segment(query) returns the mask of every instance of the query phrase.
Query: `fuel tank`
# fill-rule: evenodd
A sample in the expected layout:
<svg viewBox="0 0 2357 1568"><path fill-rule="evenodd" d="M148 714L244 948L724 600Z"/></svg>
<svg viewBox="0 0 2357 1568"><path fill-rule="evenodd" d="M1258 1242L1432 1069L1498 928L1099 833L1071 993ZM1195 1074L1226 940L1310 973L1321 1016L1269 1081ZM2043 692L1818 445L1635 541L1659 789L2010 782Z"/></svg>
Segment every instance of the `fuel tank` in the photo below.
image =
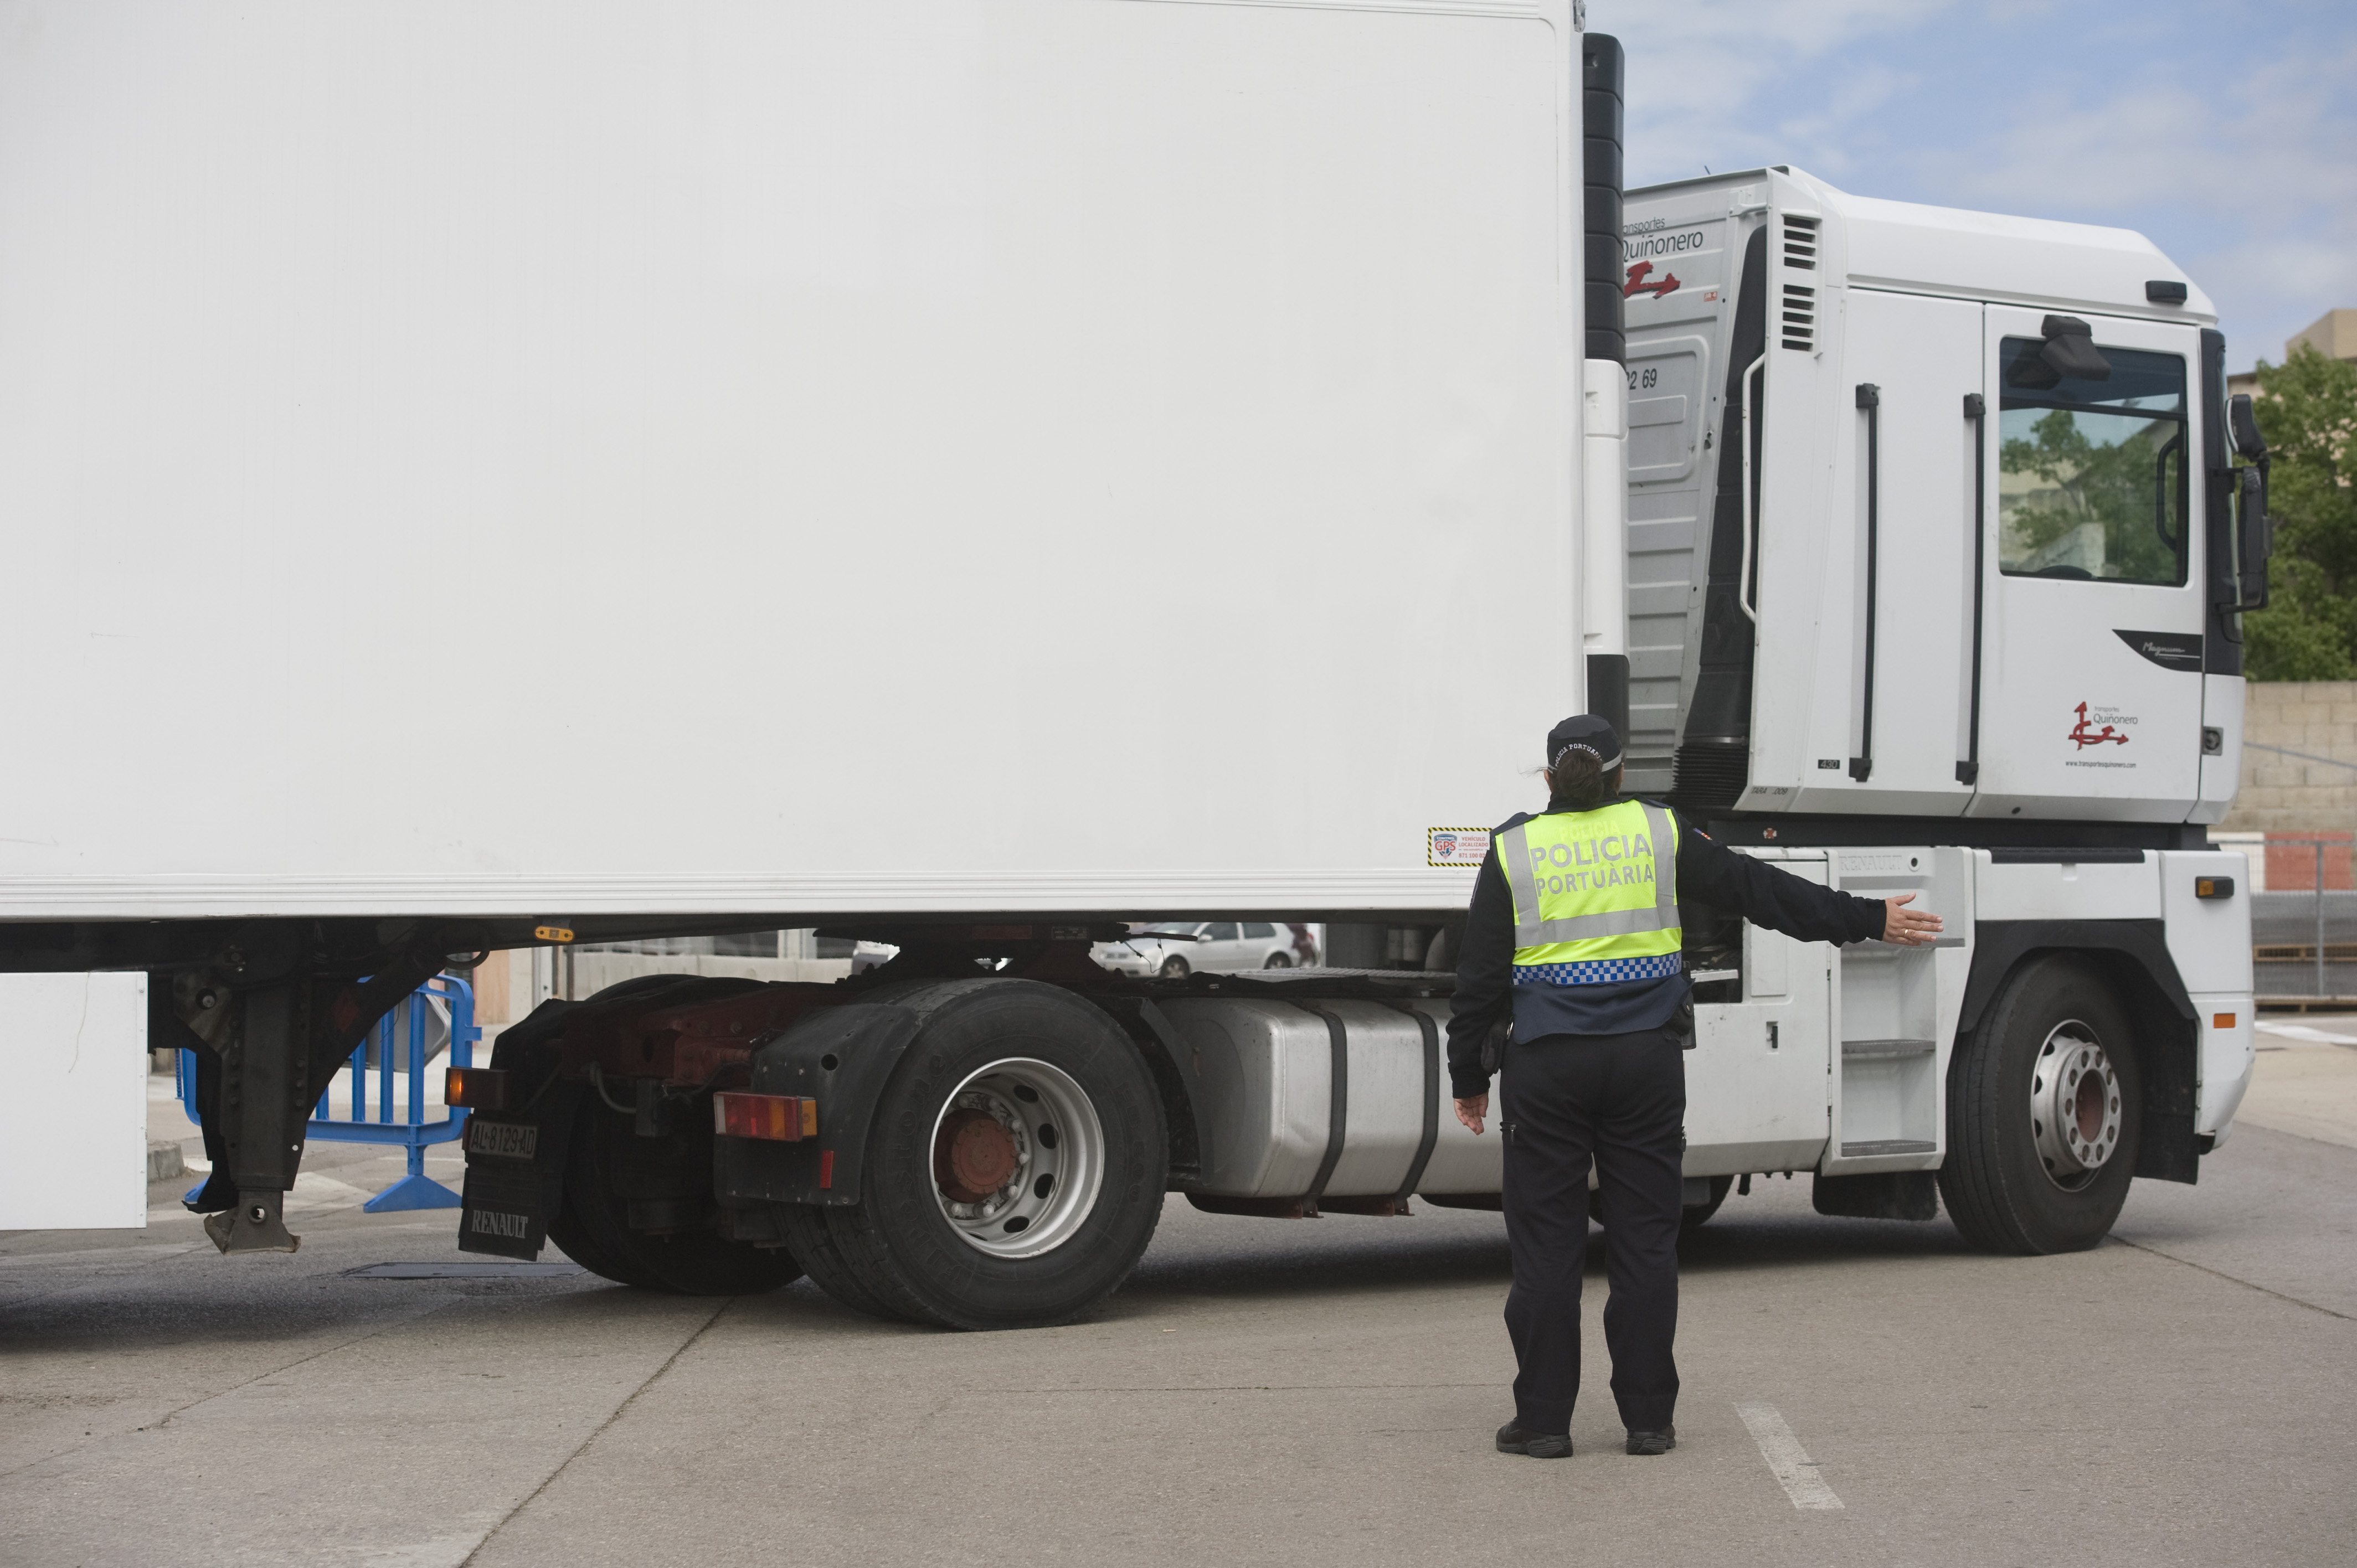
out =
<svg viewBox="0 0 2357 1568"><path fill-rule="evenodd" d="M1203 1144L1203 1194L1234 1198L1372 1197L1410 1193L1497 1193L1501 1186L1501 1145L1494 1129L1478 1138L1458 1122L1450 1108L1444 1055L1448 1004L1444 999L1347 1000L1305 998L1183 998L1161 1003L1195 1077L1197 1110Z"/></svg>

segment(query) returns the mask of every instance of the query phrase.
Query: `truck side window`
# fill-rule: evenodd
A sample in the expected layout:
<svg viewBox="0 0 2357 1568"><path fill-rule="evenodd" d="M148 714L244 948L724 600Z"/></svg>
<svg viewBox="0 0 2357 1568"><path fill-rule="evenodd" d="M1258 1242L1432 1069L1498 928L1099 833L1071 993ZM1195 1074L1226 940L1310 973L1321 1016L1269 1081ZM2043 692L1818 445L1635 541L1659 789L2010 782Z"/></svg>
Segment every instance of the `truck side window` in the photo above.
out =
<svg viewBox="0 0 2357 1568"><path fill-rule="evenodd" d="M2187 581L2187 429L2186 366L2180 356L2101 347L2110 374L2100 381L2056 375L2040 339L2007 337L2000 349L1999 564L2006 575L2172 585Z"/></svg>

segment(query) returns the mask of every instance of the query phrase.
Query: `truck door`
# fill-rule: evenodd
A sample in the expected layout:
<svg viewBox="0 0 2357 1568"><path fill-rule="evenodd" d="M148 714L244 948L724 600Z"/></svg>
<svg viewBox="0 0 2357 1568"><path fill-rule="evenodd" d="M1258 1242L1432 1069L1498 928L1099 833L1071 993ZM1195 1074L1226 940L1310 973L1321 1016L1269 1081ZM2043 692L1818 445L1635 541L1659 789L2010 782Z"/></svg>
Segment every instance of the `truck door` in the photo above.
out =
<svg viewBox="0 0 2357 1568"><path fill-rule="evenodd" d="M1854 287L1847 305L1846 383L1837 389L1847 483L1836 491L1832 515L1846 519L1846 540L1829 540L1824 624L1849 628L1833 646L1842 701L1822 712L1807 756L1798 759L1804 809L1865 810L1942 816L1962 815L1972 791L1957 766L1965 665L1970 656L1968 581L1972 490L1970 432L1964 419L1967 395L1980 392L1985 372L1981 305Z"/></svg>
<svg viewBox="0 0 2357 1568"><path fill-rule="evenodd" d="M1983 491L1979 686L1976 719L1977 790L1971 815L2182 820L2199 795L2202 666L2201 532L2190 526L2197 338L2190 327L1986 306L1986 406L1980 438Z"/></svg>

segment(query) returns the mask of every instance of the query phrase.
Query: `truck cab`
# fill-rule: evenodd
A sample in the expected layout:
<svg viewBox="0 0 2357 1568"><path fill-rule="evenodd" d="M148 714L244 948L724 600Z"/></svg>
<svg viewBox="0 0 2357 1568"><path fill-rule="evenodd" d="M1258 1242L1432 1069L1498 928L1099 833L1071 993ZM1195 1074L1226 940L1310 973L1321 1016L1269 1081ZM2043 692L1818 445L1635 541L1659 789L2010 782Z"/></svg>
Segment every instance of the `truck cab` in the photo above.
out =
<svg viewBox="0 0 2357 1568"><path fill-rule="evenodd" d="M2237 558L2226 515L2222 344L2208 298L2146 239L2125 231L1855 198L1794 168L1776 167L1630 192L1623 243L1629 410L1630 785L1710 812L2190 824L2220 821L2238 780L2242 689Z"/></svg>

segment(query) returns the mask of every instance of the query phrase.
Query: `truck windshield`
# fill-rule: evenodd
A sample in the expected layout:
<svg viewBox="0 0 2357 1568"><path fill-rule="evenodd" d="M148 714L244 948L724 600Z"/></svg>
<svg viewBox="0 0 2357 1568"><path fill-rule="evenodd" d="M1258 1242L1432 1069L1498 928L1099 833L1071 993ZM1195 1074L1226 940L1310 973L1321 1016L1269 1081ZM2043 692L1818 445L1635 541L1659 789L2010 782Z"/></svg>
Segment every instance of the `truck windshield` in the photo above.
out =
<svg viewBox="0 0 2357 1568"><path fill-rule="evenodd" d="M2007 337L2001 346L1999 566L2006 575L2175 585L2186 581L2186 371L2181 357L2101 346L2111 374L2102 381L2059 378L2040 360L2041 339Z"/></svg>

